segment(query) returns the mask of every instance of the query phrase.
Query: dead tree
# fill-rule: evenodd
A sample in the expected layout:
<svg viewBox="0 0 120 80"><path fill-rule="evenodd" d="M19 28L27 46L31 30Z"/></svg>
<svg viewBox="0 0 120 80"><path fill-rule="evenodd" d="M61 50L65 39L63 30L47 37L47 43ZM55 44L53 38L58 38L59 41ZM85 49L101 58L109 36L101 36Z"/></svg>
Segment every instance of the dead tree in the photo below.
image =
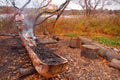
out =
<svg viewBox="0 0 120 80"><path fill-rule="evenodd" d="M102 9L103 9L105 5L106 5L108 1L106 0L73 0L76 4L80 5L83 10L85 11L85 15L88 16L90 16L92 13L93 15L93 13L97 8Z"/></svg>
<svg viewBox="0 0 120 80"><path fill-rule="evenodd" d="M44 22L48 19L54 16L55 15L57 15L56 20L55 18L54 26L57 20L58 20L60 16L67 6L69 4L70 0L66 0L63 4L61 4L59 8L53 11L47 11L45 10L41 12L39 12L37 16L35 17L34 26L39 25ZM43 15L45 14L49 14L49 16L44 19L43 20L39 22L38 19ZM43 9L48 6L51 1L52 0L49 0L48 4L45 5L37 9L37 11L40 11L42 9Z"/></svg>
<svg viewBox="0 0 120 80"><path fill-rule="evenodd" d="M113 1L119 4L120 4L120 0L111 0Z"/></svg>
<svg viewBox="0 0 120 80"><path fill-rule="evenodd" d="M37 56L32 49L28 46L26 42L21 35L21 39L27 50L32 61L35 68L38 72L39 73L43 75L48 77L52 77L58 74L55 73L60 73L62 71L66 70L67 62L67 60L61 57L60 58L60 59L64 59L64 61L65 61L63 65L60 65L63 67L59 67L59 65L56 66L56 65L49 66L45 64L43 64L43 62L38 59ZM50 0L44 5L37 8L39 9L34 9L37 11L34 11L38 14L35 16L33 27L37 25L39 25L44 22L51 17L55 15L57 15L56 20L55 18L54 26L57 20L58 20L60 16L67 6L69 4L70 0L66 0L63 4L61 4L59 8L53 11L48 11L43 8L47 7L52 0ZM15 9L20 10L24 10L27 5L32 1L30 0L29 0L20 8L17 6L16 5L15 0L12 0L10 1ZM31 74L35 72L36 71L32 68L28 69L23 70L23 68L21 73L23 72L26 73L22 75L22 76ZM49 14L49 16L39 22L39 21L38 19L43 15L45 14ZM41 4L41 6L43 2L48 0L43 0ZM44 11L40 12L41 8L42 10ZM50 68L51 72L49 72L49 70ZM48 72L45 71L47 71L48 69ZM55 71L57 72L54 72Z"/></svg>
<svg viewBox="0 0 120 80"><path fill-rule="evenodd" d="M36 15L32 15L33 17L32 23L33 21L32 27L34 28L36 26L40 25L46 21L50 18L54 16L54 15L58 16L54 19L56 20L53 22L53 27L54 27L57 21L67 6L71 0L67 0L63 3L56 9L51 11L48 11L50 10L46 8L50 5L50 4L52 0L42 0L38 6L36 6L38 7L34 9L34 13L32 13ZM16 5L15 0L10 0L11 4L12 2L13 7L17 9L18 10L24 10L27 5L32 1L30 0L29 0L20 8L17 6ZM42 16L47 14L48 16L43 19L43 17Z"/></svg>

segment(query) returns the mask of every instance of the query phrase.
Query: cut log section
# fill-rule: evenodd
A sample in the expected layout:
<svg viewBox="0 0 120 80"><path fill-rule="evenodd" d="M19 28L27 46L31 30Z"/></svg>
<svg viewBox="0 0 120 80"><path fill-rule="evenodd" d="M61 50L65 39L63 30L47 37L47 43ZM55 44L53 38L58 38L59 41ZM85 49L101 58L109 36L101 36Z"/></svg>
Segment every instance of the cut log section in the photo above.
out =
<svg viewBox="0 0 120 80"><path fill-rule="evenodd" d="M46 53L46 51L41 52L40 50L44 49L46 47L40 47L34 46L36 47L31 46L33 47L28 46L28 44L24 38L23 38L21 34L19 34L21 39L23 43L23 44L28 52L30 58L33 64L33 65L38 73L43 76L47 78L51 78L58 75L59 74L63 72L68 69L68 63L67 59L66 59L61 56L55 54L51 52L50 54L53 55L53 58L50 57L48 52L49 52L49 49ZM57 57L59 62L60 61L61 62L55 63L54 63L56 60ZM39 46L43 45L41 44L42 45L37 45Z"/></svg>
<svg viewBox="0 0 120 80"><path fill-rule="evenodd" d="M87 58L93 59L97 58L98 54L98 52L99 48L93 45L82 45L81 54L81 56L83 56Z"/></svg>
<svg viewBox="0 0 120 80"><path fill-rule="evenodd" d="M81 48L81 39L78 37L72 37L70 41L69 47L70 46L72 48Z"/></svg>
<svg viewBox="0 0 120 80"><path fill-rule="evenodd" d="M82 37L80 37L82 41L82 44L89 45L93 45L98 47L99 48L99 52L98 50L100 56L108 60L109 61L113 60L111 59L116 59L120 60L120 55L115 51L107 47L95 42L95 41Z"/></svg>
<svg viewBox="0 0 120 80"><path fill-rule="evenodd" d="M116 68L120 70L120 60L114 59L113 58L110 64L110 66Z"/></svg>

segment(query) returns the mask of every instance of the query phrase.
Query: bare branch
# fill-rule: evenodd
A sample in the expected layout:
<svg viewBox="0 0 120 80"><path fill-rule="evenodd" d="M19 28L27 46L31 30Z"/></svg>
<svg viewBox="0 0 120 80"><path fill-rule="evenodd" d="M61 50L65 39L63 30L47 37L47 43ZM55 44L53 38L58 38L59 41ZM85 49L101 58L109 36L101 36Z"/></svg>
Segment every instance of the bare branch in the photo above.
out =
<svg viewBox="0 0 120 80"><path fill-rule="evenodd" d="M16 6L14 1L12 2L11 2L14 8L19 9L21 9Z"/></svg>
<svg viewBox="0 0 120 80"><path fill-rule="evenodd" d="M28 0L22 7L21 10L23 10L31 1L32 0Z"/></svg>
<svg viewBox="0 0 120 80"><path fill-rule="evenodd" d="M66 2L66 3L62 10L58 13L60 14L58 14L53 26L55 26L56 23L60 16L63 12L69 3L71 1L69 0L67 1Z"/></svg>
<svg viewBox="0 0 120 80"><path fill-rule="evenodd" d="M95 6L93 7L94 11L100 2L100 0L98 0L95 2Z"/></svg>
<svg viewBox="0 0 120 80"><path fill-rule="evenodd" d="M46 1L46 0L44 0L41 2L41 4L37 11L43 8L48 6L49 4L52 0L49 0L48 3L46 5L42 6L42 3L44 3L44 1ZM42 7L41 6L42 6Z"/></svg>
<svg viewBox="0 0 120 80"><path fill-rule="evenodd" d="M12 3L13 7L19 10L23 10L31 1L32 0L29 0L20 8L16 6L15 1L15 0L10 1L12 0L9 1Z"/></svg>
<svg viewBox="0 0 120 80"><path fill-rule="evenodd" d="M48 19L49 18L55 15L57 11L58 13L61 9L61 11L58 17L56 18L59 18L59 17L68 4L70 1L71 0L65 0L67 1L62 4L62 6L61 4L59 8L54 11L48 12L50 11L44 11L38 14L36 18L35 17L34 26L37 25L41 24L42 23ZM49 14L51 15L47 17L42 21L38 23L36 23L40 16L44 15L42 14ZM67 5L66 6L66 4L67 4ZM56 19L56 20L57 20L58 19Z"/></svg>

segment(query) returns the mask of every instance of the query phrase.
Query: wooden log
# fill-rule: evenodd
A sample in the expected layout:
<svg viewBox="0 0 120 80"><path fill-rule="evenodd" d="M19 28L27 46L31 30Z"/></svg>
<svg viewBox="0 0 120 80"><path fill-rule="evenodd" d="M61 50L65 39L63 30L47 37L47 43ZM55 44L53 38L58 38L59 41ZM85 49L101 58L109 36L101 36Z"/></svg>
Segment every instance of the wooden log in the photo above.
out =
<svg viewBox="0 0 120 80"><path fill-rule="evenodd" d="M18 34L6 33L0 33L0 36L10 36L14 37L18 36Z"/></svg>
<svg viewBox="0 0 120 80"><path fill-rule="evenodd" d="M105 46L94 41L86 38L84 37L80 37L82 41L82 44L84 44L88 45L86 44L90 45L94 45L98 47L99 49L98 53L99 53L100 56L108 60L109 61L111 61L113 58L118 59L120 60L120 55L115 51Z"/></svg>
<svg viewBox="0 0 120 80"><path fill-rule="evenodd" d="M111 49L107 49L103 48L105 49L100 49L99 51L99 55L108 60L109 61L113 60L111 59L116 59L120 60L120 55L116 53L116 52Z"/></svg>
<svg viewBox="0 0 120 80"><path fill-rule="evenodd" d="M66 70L68 69L68 65L67 67L68 63L67 59L63 58L63 57L56 54L50 53L60 58L62 61L61 63L53 64L49 64L45 62L41 59L43 55L44 56L47 57L48 54L45 55L44 53L48 53L43 51L42 55L41 53L39 55L41 56L37 57L39 56L34 52L35 51L40 52L41 52L42 51L38 50L43 48L42 47L38 49L33 47L32 48L30 47L26 41L22 36L23 35L19 34L23 43L23 44L28 52L30 58L33 64L33 65L38 73L46 78L49 78L54 77ZM48 56L48 63L50 59L49 58ZM31 49L33 48L33 49L35 50L34 51ZM56 60L52 60L53 62ZM47 61L46 59L45 61Z"/></svg>
<svg viewBox="0 0 120 80"><path fill-rule="evenodd" d="M70 46L72 48L81 48L81 39L78 37L72 37L70 41L69 47Z"/></svg>
<svg viewBox="0 0 120 80"><path fill-rule="evenodd" d="M42 44L54 44L58 42L55 40L40 40L39 43Z"/></svg>
<svg viewBox="0 0 120 80"><path fill-rule="evenodd" d="M30 67L26 68L21 68L19 69L20 77L24 77L30 75L34 73L36 73L36 71L34 67Z"/></svg>
<svg viewBox="0 0 120 80"><path fill-rule="evenodd" d="M93 45L82 45L81 54L81 56L85 56L84 57L92 59L96 59L98 55L98 52L99 48Z"/></svg>
<svg viewBox="0 0 120 80"><path fill-rule="evenodd" d="M51 51L55 51L59 49L57 48L50 48Z"/></svg>
<svg viewBox="0 0 120 80"><path fill-rule="evenodd" d="M110 65L110 66L120 70L120 60L114 59L112 59Z"/></svg>

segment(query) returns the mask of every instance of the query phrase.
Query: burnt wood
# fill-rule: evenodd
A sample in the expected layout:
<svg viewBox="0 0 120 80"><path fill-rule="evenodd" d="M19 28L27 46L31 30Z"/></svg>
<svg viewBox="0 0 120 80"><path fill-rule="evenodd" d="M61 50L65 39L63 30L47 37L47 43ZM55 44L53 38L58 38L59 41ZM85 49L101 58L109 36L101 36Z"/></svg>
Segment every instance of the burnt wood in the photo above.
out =
<svg viewBox="0 0 120 80"><path fill-rule="evenodd" d="M21 68L19 69L20 77L24 77L32 74L37 72L34 67L30 67L26 68Z"/></svg>
<svg viewBox="0 0 120 80"><path fill-rule="evenodd" d="M19 34L23 44L28 52L28 54L33 64L33 65L38 73L46 78L50 78L54 77L68 69L68 63L67 59L66 59L59 55L55 54L46 47L45 46L41 44L36 44L39 46L32 46L30 47L26 41L22 36L23 35Z"/></svg>

